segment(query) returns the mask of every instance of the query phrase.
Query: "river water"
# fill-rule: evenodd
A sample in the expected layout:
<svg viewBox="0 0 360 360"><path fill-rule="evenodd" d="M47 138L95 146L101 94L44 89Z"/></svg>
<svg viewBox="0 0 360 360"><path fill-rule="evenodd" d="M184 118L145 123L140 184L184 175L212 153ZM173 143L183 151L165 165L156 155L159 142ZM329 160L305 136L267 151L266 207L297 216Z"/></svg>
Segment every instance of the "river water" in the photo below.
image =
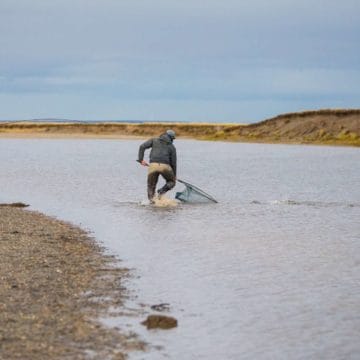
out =
<svg viewBox="0 0 360 360"><path fill-rule="evenodd" d="M185 140L177 141L179 177L195 184L218 199L219 204L180 205L174 208L157 208L139 205L146 197L146 170L135 162L140 141L90 140L0 139L0 202L26 201L35 209L79 225L88 230L113 253L123 260L122 264L132 269L132 277L128 284L132 297L127 306L136 309L153 304L170 303L170 314L179 320L178 329L148 331L139 323L145 316L138 316L112 320L137 333L151 345L147 353L131 353L130 359L359 359L360 352L360 150L355 148L203 142ZM176 190L184 188L178 183Z"/></svg>

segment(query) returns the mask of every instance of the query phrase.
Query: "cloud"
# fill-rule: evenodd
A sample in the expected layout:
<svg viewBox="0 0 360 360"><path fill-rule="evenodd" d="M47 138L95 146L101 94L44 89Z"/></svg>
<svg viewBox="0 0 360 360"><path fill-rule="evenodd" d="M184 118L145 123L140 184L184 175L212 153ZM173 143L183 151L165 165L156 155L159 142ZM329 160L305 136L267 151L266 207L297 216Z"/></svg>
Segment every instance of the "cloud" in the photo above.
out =
<svg viewBox="0 0 360 360"><path fill-rule="evenodd" d="M39 99L51 93L71 114L86 112L85 102L77 101L79 107L76 111L70 100L74 94L80 94L88 99L98 98L113 109L111 117L118 117L115 102L105 100L109 98L128 103L136 115L138 104L150 101L157 110L162 102L179 104L186 101L197 115L200 104L207 112L209 100L235 107L240 102L263 103L265 108L271 102L282 105L284 110L308 105L311 98L314 106L332 102L342 96L345 105L350 106L358 94L360 51L358 44L360 2L350 0L339 2L322 0L295 2L276 0L270 2L263 0L244 1L186 0L182 1L168 0L102 0L54 0L47 2L36 0L2 0L0 4L0 92L15 104L17 97ZM25 100L23 114L35 111ZM261 113L257 106L248 117L255 118ZM94 101L99 110L105 107ZM11 115L11 108L5 112L4 116ZM174 107L173 116L181 109ZM213 117L208 109L208 118Z"/></svg>

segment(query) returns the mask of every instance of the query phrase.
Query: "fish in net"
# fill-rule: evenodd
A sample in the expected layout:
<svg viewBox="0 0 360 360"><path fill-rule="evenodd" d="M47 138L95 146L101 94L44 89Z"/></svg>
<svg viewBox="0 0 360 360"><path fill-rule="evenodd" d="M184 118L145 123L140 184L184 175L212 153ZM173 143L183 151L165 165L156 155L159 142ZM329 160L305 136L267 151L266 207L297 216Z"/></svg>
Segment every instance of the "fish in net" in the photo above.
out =
<svg viewBox="0 0 360 360"><path fill-rule="evenodd" d="M177 179L179 182L185 185L185 189L181 192L177 192L175 198L183 202L194 203L208 203L210 202L217 203L217 200L213 198L213 197L197 187L193 185L182 180Z"/></svg>

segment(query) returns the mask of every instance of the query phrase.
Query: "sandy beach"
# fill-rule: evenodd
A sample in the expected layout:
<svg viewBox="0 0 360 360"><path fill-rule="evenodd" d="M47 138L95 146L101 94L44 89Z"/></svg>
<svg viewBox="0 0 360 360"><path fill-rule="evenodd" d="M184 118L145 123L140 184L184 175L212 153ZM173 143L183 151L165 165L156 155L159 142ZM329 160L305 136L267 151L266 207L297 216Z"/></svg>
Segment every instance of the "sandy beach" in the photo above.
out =
<svg viewBox="0 0 360 360"><path fill-rule="evenodd" d="M135 335L122 333L120 329L105 327L98 319L103 316L108 316L115 312L121 313L126 294L122 282L128 275L128 269L119 268L115 258L104 254L102 248L82 230L60 221L48 217L39 213L25 210L19 207L2 205L0 209L0 277L0 359L83 359L88 358L105 359L125 359L128 351L144 349L144 345Z"/></svg>

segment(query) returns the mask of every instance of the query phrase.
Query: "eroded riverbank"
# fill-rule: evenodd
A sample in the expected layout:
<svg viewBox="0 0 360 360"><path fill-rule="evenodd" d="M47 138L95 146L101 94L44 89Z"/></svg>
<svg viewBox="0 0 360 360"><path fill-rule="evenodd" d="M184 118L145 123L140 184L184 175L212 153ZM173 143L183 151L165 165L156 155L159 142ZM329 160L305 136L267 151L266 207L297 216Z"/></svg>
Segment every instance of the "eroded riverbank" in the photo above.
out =
<svg viewBox="0 0 360 360"><path fill-rule="evenodd" d="M145 345L133 334L122 333L120 329L105 328L98 319L120 310L127 295L121 281L128 276L128 270L118 267L114 258L103 254L102 250L87 233L66 223L47 217L39 213L27 211L16 207L5 206L0 208L0 359L82 359L89 358L124 359L130 350L141 350Z"/></svg>

